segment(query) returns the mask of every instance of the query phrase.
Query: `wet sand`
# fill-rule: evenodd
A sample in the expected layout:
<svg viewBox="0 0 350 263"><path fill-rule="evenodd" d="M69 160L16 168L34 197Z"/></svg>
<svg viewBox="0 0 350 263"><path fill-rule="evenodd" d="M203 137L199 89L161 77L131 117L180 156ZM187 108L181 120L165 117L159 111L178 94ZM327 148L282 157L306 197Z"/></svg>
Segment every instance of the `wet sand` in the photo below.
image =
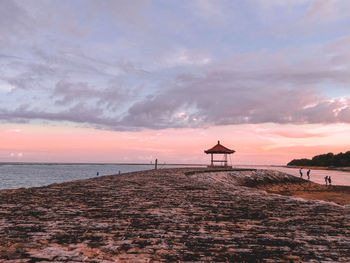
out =
<svg viewBox="0 0 350 263"><path fill-rule="evenodd" d="M350 205L350 186L329 186L321 185L311 182L302 182L300 183L294 183L276 184L272 183L266 185L256 186L256 188L266 190L267 192L303 198L315 200L322 200L330 202L334 202L341 205Z"/></svg>
<svg viewBox="0 0 350 263"><path fill-rule="evenodd" d="M275 171L258 170L254 171L208 171L204 169L177 169L136 172L102 177L35 188L0 191L0 262L106 262L298 262L350 262L350 209L338 203L298 198L292 196L269 193L274 191L279 193L288 194L309 193L310 188L324 194L332 193L315 184L310 185L302 179ZM339 194L340 188L333 192Z"/></svg>

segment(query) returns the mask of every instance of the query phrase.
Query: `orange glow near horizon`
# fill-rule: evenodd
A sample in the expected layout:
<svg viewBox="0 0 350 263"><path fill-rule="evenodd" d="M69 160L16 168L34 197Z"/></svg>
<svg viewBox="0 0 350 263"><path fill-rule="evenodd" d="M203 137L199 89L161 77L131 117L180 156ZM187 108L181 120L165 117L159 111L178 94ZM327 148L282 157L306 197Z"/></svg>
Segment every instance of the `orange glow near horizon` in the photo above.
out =
<svg viewBox="0 0 350 263"><path fill-rule="evenodd" d="M203 151L215 145L218 139L227 147L237 151L231 156L232 164L284 164L295 158L309 158L315 155L330 152L336 153L350 150L350 145L346 143L350 128L350 124L322 125L294 125L256 124L221 126L206 128L186 129L145 130L133 132L108 131L89 128L81 128L70 126L44 126L30 124L0 125L1 148L0 153L0 161L31 162L104 162L108 163L127 162L141 162L148 163L158 158L161 163L198 163L205 164L209 162L209 157L205 155Z"/></svg>

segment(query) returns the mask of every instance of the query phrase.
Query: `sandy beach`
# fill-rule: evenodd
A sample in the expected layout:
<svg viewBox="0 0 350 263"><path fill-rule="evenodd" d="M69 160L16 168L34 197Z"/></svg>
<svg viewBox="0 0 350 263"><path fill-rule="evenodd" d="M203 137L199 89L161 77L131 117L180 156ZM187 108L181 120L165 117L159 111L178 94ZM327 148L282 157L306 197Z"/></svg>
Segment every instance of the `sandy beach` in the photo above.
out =
<svg viewBox="0 0 350 263"><path fill-rule="evenodd" d="M35 262L39 261L72 262L177 262L302 262L309 261L350 262L350 208L345 205L350 203L350 187L333 186L327 187L276 171L257 170L235 171L211 171L204 169L176 168L148 171L143 171L50 185L43 187L0 191L0 262Z"/></svg>
<svg viewBox="0 0 350 263"><path fill-rule="evenodd" d="M350 186L338 186L330 185L332 186L321 185L311 182L304 182L302 183L270 184L266 185L256 186L256 188L265 190L270 193L274 193L291 196L298 197L315 200L322 200L330 202L334 202L341 205L345 205L350 204Z"/></svg>

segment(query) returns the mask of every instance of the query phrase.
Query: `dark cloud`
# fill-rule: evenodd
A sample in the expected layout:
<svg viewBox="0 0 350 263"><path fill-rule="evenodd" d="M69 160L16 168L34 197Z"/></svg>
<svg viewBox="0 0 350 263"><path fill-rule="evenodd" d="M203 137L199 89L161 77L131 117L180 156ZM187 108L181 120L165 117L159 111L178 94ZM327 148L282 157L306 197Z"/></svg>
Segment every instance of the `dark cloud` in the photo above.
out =
<svg viewBox="0 0 350 263"><path fill-rule="evenodd" d="M335 83L345 83L349 81L345 76L345 72L324 71L325 65L318 65L313 68L305 68L304 62L286 67L279 68L277 63L272 60L268 69L260 68L250 71L245 69L238 71L236 65L232 71L229 66L231 62L212 64L208 66L197 68L196 73L176 74L173 78L169 77L166 82L153 82L160 86L166 83L166 87L158 87L148 95L140 95L143 85L148 85L158 77L140 79L136 69L130 64L123 62L122 67L129 65L122 75L118 78L110 78L102 87L88 79L84 81L58 80L53 89L46 90L50 99L58 108L45 109L40 104L20 106L13 110L3 109L0 118L10 121L29 121L35 119L55 121L69 121L86 124L105 129L128 130L147 128L154 129L192 127L203 127L215 125L224 125L250 123L325 123L350 122L350 100L345 98L331 99L319 93L318 85L330 80ZM128 85L126 79L134 76L139 80L138 84L133 86ZM40 65L37 76L53 73L55 72L42 70ZM28 79L16 79L21 82L28 81ZM100 68L94 72L99 76Z"/></svg>
<svg viewBox="0 0 350 263"><path fill-rule="evenodd" d="M215 83L210 80L210 76L187 83L183 82L180 88L175 88L168 91L153 98L144 100L132 106L122 121L125 125L155 128L170 127L178 127L238 124L247 123L264 123L268 122L279 123L332 123L344 120L339 117L338 108L342 112L349 108L350 101L341 101L339 100L329 101L315 94L312 89L287 89L278 87L273 87L272 83L268 84L261 83L257 86L237 85L234 80L229 78L218 81L217 75L214 75Z"/></svg>
<svg viewBox="0 0 350 263"><path fill-rule="evenodd" d="M60 80L56 85L52 93L51 97L57 105L72 105L79 103L88 102L93 103L94 107L99 108L104 108L110 112L116 111L134 96L132 89L127 89L122 86L117 84L111 83L105 87L97 87L93 86L86 82L72 82Z"/></svg>
<svg viewBox="0 0 350 263"><path fill-rule="evenodd" d="M98 109L89 107L85 104L78 104L74 106L59 112L51 112L45 111L38 109L33 108L28 105L23 105L13 110L8 110L0 109L0 119L10 121L22 123L28 122L28 120L35 120L62 121L72 121L70 122L89 124L94 126L103 125L111 125L114 123L107 118L103 117L103 112Z"/></svg>
<svg viewBox="0 0 350 263"><path fill-rule="evenodd" d="M344 106L339 112L337 115L338 118L340 122L346 123L350 123L350 108L349 106ZM350 104L350 101L348 101L347 104L348 105Z"/></svg>

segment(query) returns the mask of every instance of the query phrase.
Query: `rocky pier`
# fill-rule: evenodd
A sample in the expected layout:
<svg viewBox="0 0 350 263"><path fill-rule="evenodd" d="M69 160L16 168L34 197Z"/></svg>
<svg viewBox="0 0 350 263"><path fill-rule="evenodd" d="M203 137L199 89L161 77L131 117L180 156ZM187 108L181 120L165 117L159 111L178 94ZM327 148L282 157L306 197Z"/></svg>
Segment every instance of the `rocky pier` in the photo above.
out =
<svg viewBox="0 0 350 263"><path fill-rule="evenodd" d="M270 193L262 186L271 185L306 185L305 180L275 171L260 170L242 171L213 171L185 168L187 169L166 169L128 173L26 189L6 190L0 191L0 262L119 262L350 262L350 210L348 205L339 203L299 198L291 196Z"/></svg>

